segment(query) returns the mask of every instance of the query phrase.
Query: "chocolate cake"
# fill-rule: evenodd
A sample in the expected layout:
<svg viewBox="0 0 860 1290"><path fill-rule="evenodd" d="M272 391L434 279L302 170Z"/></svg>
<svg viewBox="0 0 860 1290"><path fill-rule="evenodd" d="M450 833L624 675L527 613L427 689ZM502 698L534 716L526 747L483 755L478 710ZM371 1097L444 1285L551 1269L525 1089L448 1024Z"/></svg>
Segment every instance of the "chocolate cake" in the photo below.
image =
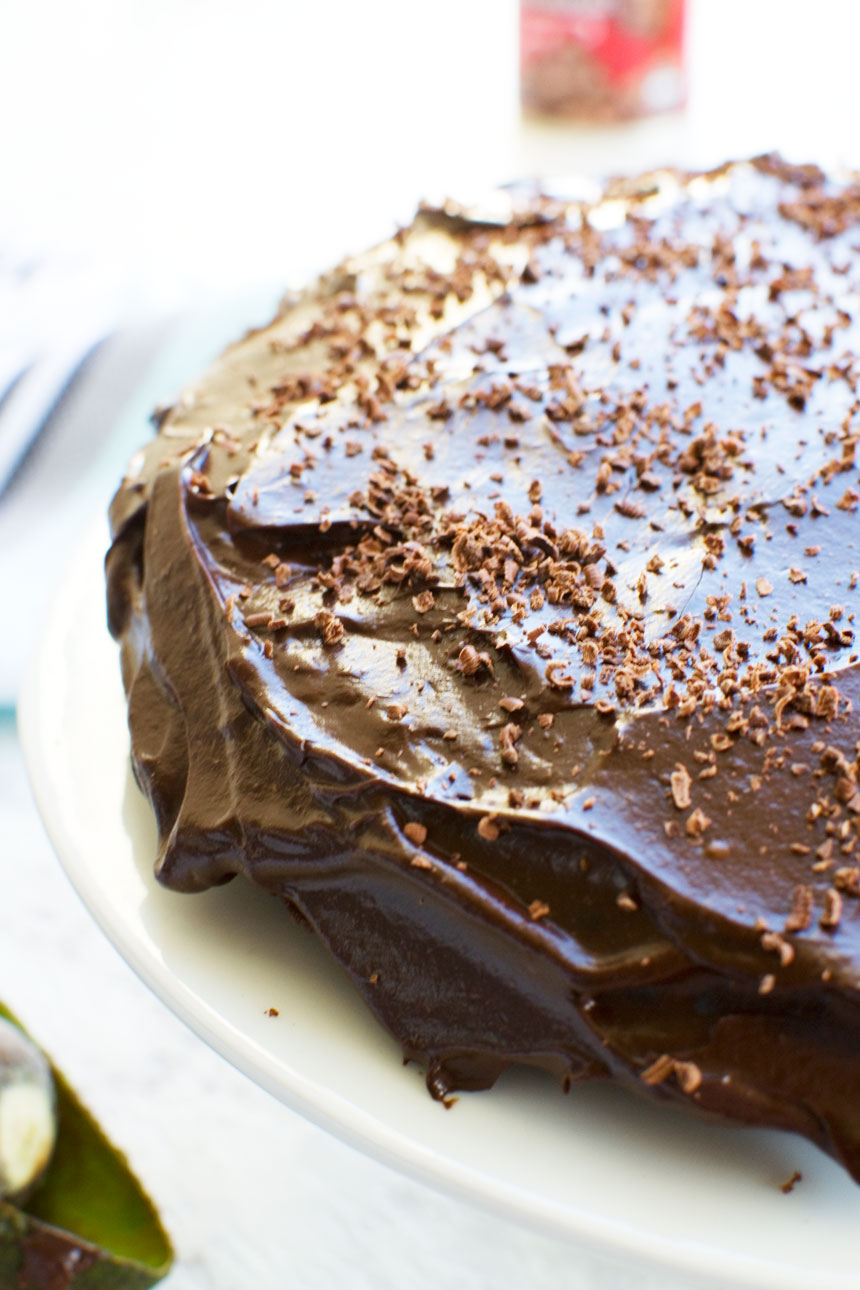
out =
<svg viewBox="0 0 860 1290"><path fill-rule="evenodd" d="M243 338L159 422L114 499L108 568L110 630L121 643L135 771L158 820L157 878L177 892L197 892L240 874L278 897L321 938L408 1057L423 1064L433 1096L487 1087L513 1062L546 1067L563 1083L611 1077L649 1096L737 1121L797 1130L834 1155L860 1181L860 649L855 616L860 605L860 296L860 182L766 157L697 175L668 172L610 184L590 198L511 187L480 208L423 208L410 227L286 301L272 324Z"/></svg>

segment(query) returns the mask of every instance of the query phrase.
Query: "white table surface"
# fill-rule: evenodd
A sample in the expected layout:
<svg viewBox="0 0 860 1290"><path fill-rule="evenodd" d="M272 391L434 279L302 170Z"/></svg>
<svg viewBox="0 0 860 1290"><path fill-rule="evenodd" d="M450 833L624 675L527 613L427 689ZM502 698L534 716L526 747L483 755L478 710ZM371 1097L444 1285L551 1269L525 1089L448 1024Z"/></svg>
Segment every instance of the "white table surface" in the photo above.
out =
<svg viewBox="0 0 860 1290"><path fill-rule="evenodd" d="M409 6L401 0L243 0L131 0L120 6L105 0L6 0L0 13L0 241L85 260L116 286L118 312L185 310L254 289L253 301L387 232L425 194L472 191L522 173L628 169L669 161L697 164L779 147L793 158L860 164L856 66L860 9L853 0L700 0L692 6L688 113L622 130L576 130L521 123L516 106L515 0L442 0ZM663 1288L659 1277L585 1263L563 1245L446 1199L354 1153L276 1104L188 1033L140 984L93 925L58 868L29 797L12 715L0 716L0 993L40 1038L120 1145L158 1202L180 1256L164 1290L423 1290ZM63 481L52 539L60 549L95 506L103 507L125 446L113 439L95 445L72 401L64 424L77 426L82 450L55 442L31 466ZM164 335L163 325L115 346L90 377L101 382L103 417L118 415ZM0 548L23 555L27 539L26 477L0 508ZM37 626L38 605L20 619L4 610L0 662L14 690L13 642ZM122 424L137 416L145 436L143 409L133 403ZM186 379L167 364L159 379Z"/></svg>

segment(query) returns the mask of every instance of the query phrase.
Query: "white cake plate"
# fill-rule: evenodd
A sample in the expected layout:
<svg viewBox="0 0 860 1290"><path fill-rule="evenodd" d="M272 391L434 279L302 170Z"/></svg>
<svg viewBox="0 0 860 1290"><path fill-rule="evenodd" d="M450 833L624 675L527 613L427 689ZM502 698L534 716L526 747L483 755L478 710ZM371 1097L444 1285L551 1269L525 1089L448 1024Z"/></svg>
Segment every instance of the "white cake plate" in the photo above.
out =
<svg viewBox="0 0 860 1290"><path fill-rule="evenodd" d="M638 1266L666 1287L718 1286L720 1290L860 1290L856 1229L860 1218L860 1190L839 1167L799 1138L775 1132L731 1129L648 1104L612 1087L574 1087L566 1097L551 1080L526 1072L510 1073L491 1092L461 1096L450 1111L429 1098L419 1069L403 1066L397 1046L377 1025L347 980L309 933L295 926L279 902L239 880L203 895L183 896L161 890L150 875L155 835L147 804L133 783L117 649L106 631L102 569L107 529L99 524L80 546L47 618L20 707L20 731L37 804L62 864L92 916L134 970L200 1037L278 1099L352 1145L438 1188L569 1240L582 1251ZM798 1170L803 1178L788 1195L779 1187Z"/></svg>

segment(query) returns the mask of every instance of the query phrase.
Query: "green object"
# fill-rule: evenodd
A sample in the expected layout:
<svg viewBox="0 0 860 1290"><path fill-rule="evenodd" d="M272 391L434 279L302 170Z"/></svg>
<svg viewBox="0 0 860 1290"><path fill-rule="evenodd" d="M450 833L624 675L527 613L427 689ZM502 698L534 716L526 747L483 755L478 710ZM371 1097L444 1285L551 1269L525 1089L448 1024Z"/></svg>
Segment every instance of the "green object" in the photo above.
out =
<svg viewBox="0 0 860 1290"><path fill-rule="evenodd" d="M44 1055L21 1029L5 1018L0 1016L0 1198L19 1206L35 1190L42 1178L55 1146L57 1125L55 1088L50 1066Z"/></svg>
<svg viewBox="0 0 860 1290"><path fill-rule="evenodd" d="M53 1155L40 1184L21 1207L0 1200L0 1290L147 1290L166 1275L172 1263L172 1249L153 1205L130 1170L124 1156L113 1147L57 1069L51 1065L56 1088L59 1130ZM0 1016L20 1025L1 1003Z"/></svg>

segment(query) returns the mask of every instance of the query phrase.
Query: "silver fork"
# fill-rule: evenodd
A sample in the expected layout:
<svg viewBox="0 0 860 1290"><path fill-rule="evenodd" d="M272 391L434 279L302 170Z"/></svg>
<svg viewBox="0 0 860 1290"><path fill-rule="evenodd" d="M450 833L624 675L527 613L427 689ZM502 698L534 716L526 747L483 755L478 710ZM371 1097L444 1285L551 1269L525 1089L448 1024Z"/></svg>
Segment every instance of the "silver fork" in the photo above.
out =
<svg viewBox="0 0 860 1290"><path fill-rule="evenodd" d="M74 378L105 333L103 309L94 309L79 275L47 262L28 264L0 258L0 499L49 420L52 412Z"/></svg>
<svg viewBox="0 0 860 1290"><path fill-rule="evenodd" d="M98 336L71 339L58 349L50 350L22 370L14 371L3 390L3 378L0 377L0 487L0 498L8 487L27 454L38 438L63 394L98 343Z"/></svg>

